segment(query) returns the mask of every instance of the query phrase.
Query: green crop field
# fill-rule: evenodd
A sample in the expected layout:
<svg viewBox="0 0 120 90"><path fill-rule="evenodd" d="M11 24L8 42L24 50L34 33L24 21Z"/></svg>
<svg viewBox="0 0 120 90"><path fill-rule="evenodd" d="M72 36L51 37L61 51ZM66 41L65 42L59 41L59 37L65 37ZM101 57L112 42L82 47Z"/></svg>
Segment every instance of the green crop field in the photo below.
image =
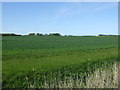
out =
<svg viewBox="0 0 120 90"><path fill-rule="evenodd" d="M3 84L3 88L89 88L93 87L92 88L96 87L103 88L117 87L118 83L117 82L117 72L116 63L118 60L118 37L108 36L104 37L90 36L58 36L3 36L2 39L2 70ZM109 76L108 78L106 77Z"/></svg>

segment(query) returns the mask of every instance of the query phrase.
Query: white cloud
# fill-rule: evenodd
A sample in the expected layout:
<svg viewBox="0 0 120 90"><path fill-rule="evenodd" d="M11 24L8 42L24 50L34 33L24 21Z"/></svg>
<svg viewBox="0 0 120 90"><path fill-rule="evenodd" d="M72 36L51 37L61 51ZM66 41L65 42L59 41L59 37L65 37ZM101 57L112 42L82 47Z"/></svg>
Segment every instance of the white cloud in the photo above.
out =
<svg viewBox="0 0 120 90"><path fill-rule="evenodd" d="M94 12L99 12L103 10L110 9L114 7L117 7L118 4L116 2L116 5L112 3L105 3L101 5L94 8Z"/></svg>
<svg viewBox="0 0 120 90"><path fill-rule="evenodd" d="M66 17L71 16L72 18L72 15L74 19L75 15L81 15L79 16L87 20L87 18L88 18L97 13L102 11L103 10L109 9L114 7L118 7L114 5L116 4L110 3L101 3L93 4L95 3L91 4L88 4L88 6L84 6L84 4L80 2L78 3L65 3L58 8L57 9L54 15L49 18L47 18L47 22L45 23L45 27L48 23L49 26L50 23L54 25L56 25L59 21L60 20L64 18L62 17L68 18Z"/></svg>
<svg viewBox="0 0 120 90"><path fill-rule="evenodd" d="M66 3L59 8L56 13L53 17L53 19L59 19L61 17L69 15L74 15L79 13L83 10L79 8L81 8L81 3L80 2L78 3Z"/></svg>

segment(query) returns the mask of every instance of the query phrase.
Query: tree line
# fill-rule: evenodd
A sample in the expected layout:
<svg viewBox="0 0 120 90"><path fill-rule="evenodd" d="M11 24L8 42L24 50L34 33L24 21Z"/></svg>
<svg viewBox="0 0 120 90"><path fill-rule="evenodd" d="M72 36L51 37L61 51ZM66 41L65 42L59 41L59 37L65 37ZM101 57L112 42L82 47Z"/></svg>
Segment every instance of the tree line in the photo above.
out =
<svg viewBox="0 0 120 90"><path fill-rule="evenodd" d="M36 33L30 33L27 35L23 35L12 33L1 33L0 36L63 36L59 33L52 33L48 34ZM108 34L110 35L102 34L97 35L100 36L120 36L120 35L114 35ZM75 36L73 35L63 35L66 36ZM84 35L85 37L90 35ZM92 36L94 36L93 34Z"/></svg>
<svg viewBox="0 0 120 90"><path fill-rule="evenodd" d="M4 33L0 34L0 36L63 36L59 33L52 33L48 34L36 33L30 33L27 35L22 35L18 34L20 35L13 33Z"/></svg>
<svg viewBox="0 0 120 90"><path fill-rule="evenodd" d="M103 34L100 34L97 36L119 36L117 35L108 34L110 35Z"/></svg>

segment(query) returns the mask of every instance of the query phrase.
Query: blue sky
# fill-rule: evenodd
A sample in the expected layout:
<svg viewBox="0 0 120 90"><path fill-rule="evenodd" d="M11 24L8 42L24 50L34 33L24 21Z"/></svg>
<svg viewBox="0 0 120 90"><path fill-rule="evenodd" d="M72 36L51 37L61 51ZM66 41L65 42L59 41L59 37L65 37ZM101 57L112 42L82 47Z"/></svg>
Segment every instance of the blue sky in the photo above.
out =
<svg viewBox="0 0 120 90"><path fill-rule="evenodd" d="M63 35L97 35L101 33L104 34L118 34L118 3L116 2L5 2L3 3L2 4L2 21L3 27L2 32L5 32L21 34L27 34L31 32L39 33L43 33L43 34L47 33L51 33L58 32L62 34Z"/></svg>

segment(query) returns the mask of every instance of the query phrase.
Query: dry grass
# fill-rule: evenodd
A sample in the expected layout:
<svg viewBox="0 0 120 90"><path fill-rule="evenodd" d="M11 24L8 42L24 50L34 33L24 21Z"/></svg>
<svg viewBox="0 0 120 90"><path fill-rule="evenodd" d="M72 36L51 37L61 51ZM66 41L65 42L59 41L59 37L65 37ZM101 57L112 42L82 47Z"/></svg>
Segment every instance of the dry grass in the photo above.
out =
<svg viewBox="0 0 120 90"><path fill-rule="evenodd" d="M118 73L117 62L114 63L114 64L107 67L108 66L100 67L102 68L94 69L96 70L92 73L87 74L86 72L80 75L81 74L71 75L74 73L70 73L69 76L65 76L64 79L59 78L61 77L60 73L59 76L53 77L52 77L54 73L51 73L51 79L50 77L49 82L45 76L44 77L44 82L42 83L42 87L40 88L117 88L118 86ZM27 86L30 88L35 88L35 87L40 85L36 85L39 83L35 83L32 85Z"/></svg>

